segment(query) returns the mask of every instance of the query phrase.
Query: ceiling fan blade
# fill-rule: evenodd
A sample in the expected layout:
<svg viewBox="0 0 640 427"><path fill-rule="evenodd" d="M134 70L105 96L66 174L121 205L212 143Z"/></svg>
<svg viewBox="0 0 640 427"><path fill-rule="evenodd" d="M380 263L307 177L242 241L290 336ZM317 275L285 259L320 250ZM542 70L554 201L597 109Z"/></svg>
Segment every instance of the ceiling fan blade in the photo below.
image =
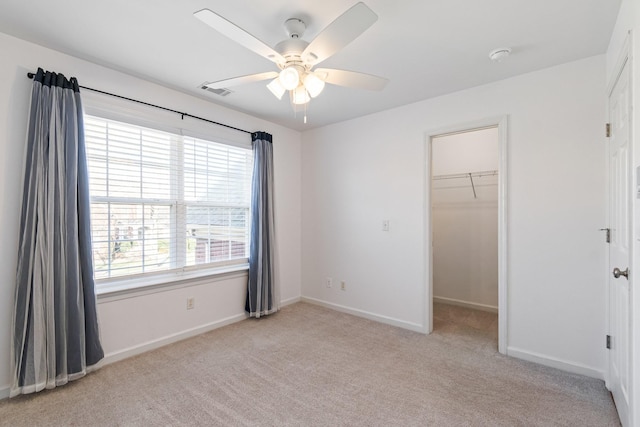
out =
<svg viewBox="0 0 640 427"><path fill-rule="evenodd" d="M236 25L212 11L208 9L203 9L194 13L194 16L220 33L250 50L276 63L283 63L286 61L282 55L266 44Z"/></svg>
<svg viewBox="0 0 640 427"><path fill-rule="evenodd" d="M238 85L256 82L274 78L278 77L278 73L274 71L272 72L267 72L243 76L227 79L209 83L204 86L213 89L220 89Z"/></svg>
<svg viewBox="0 0 640 427"><path fill-rule="evenodd" d="M315 74L327 83L342 86L368 90L378 91L383 90L388 82L388 79L373 75L362 73L343 70L319 68L314 70Z"/></svg>
<svg viewBox="0 0 640 427"><path fill-rule="evenodd" d="M347 45L354 40L373 24L377 21L378 17L372 10L360 1L337 18L316 36L307 47L302 54L302 59L310 65L314 65L323 61Z"/></svg>

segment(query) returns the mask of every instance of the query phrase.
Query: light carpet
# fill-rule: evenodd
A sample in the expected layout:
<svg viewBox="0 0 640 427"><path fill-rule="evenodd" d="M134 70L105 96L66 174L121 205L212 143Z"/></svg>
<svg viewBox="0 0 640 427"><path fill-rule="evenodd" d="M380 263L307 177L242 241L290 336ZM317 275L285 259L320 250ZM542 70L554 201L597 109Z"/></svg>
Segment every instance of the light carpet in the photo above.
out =
<svg viewBox="0 0 640 427"><path fill-rule="evenodd" d="M104 367L82 379L51 391L0 402L0 426L153 426L158 425L241 426L619 426L614 404L602 381L568 373L500 355L496 350L497 318L495 314L436 304L434 318L434 333L427 336L305 303L299 303L286 307L277 314L257 320L250 319Z"/></svg>

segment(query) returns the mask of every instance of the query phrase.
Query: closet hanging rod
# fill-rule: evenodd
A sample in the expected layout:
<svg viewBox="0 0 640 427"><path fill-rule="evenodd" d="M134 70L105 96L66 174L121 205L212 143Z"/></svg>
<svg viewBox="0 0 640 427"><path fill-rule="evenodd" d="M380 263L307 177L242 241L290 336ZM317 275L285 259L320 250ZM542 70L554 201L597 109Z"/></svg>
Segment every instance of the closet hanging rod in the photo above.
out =
<svg viewBox="0 0 640 427"><path fill-rule="evenodd" d="M183 120L187 117L199 120L248 134L252 134L252 132L208 119L175 110L154 104L146 102L100 90L92 88L79 85L80 88L91 91L114 97L136 103L175 113L181 116ZM28 72L27 77L32 80L35 76L35 73Z"/></svg>
<svg viewBox="0 0 640 427"><path fill-rule="evenodd" d="M498 170L492 170L488 171L484 171L465 173L453 174L449 174L437 175L432 177L433 180L454 179L461 179L473 177L478 178L486 176L494 176L498 175Z"/></svg>

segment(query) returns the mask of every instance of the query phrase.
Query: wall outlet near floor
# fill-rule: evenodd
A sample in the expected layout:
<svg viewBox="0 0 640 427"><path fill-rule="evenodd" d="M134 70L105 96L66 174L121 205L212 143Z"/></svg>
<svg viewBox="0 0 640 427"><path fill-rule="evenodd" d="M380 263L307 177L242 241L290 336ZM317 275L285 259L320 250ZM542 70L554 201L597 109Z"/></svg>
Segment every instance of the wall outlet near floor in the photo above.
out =
<svg viewBox="0 0 640 427"><path fill-rule="evenodd" d="M328 288L332 288L332 278L328 277L326 279L326 287Z"/></svg>
<svg viewBox="0 0 640 427"><path fill-rule="evenodd" d="M346 283L345 281L341 281L341 285L340 288L342 291L346 291Z"/></svg>
<svg viewBox="0 0 640 427"><path fill-rule="evenodd" d="M188 299L187 297L186 309L189 310L194 309L195 307L195 298L193 297L189 297Z"/></svg>

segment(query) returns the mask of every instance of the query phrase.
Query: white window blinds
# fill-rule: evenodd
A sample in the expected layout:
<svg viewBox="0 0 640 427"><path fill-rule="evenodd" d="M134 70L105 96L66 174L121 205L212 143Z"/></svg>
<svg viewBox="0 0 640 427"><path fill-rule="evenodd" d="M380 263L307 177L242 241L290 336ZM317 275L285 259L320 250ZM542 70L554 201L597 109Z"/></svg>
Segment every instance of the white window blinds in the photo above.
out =
<svg viewBox="0 0 640 427"><path fill-rule="evenodd" d="M85 116L85 133L90 182L93 257L96 279L161 271L196 266L246 262L249 246L249 215L252 163L251 150L155 130L138 126L91 116Z"/></svg>

